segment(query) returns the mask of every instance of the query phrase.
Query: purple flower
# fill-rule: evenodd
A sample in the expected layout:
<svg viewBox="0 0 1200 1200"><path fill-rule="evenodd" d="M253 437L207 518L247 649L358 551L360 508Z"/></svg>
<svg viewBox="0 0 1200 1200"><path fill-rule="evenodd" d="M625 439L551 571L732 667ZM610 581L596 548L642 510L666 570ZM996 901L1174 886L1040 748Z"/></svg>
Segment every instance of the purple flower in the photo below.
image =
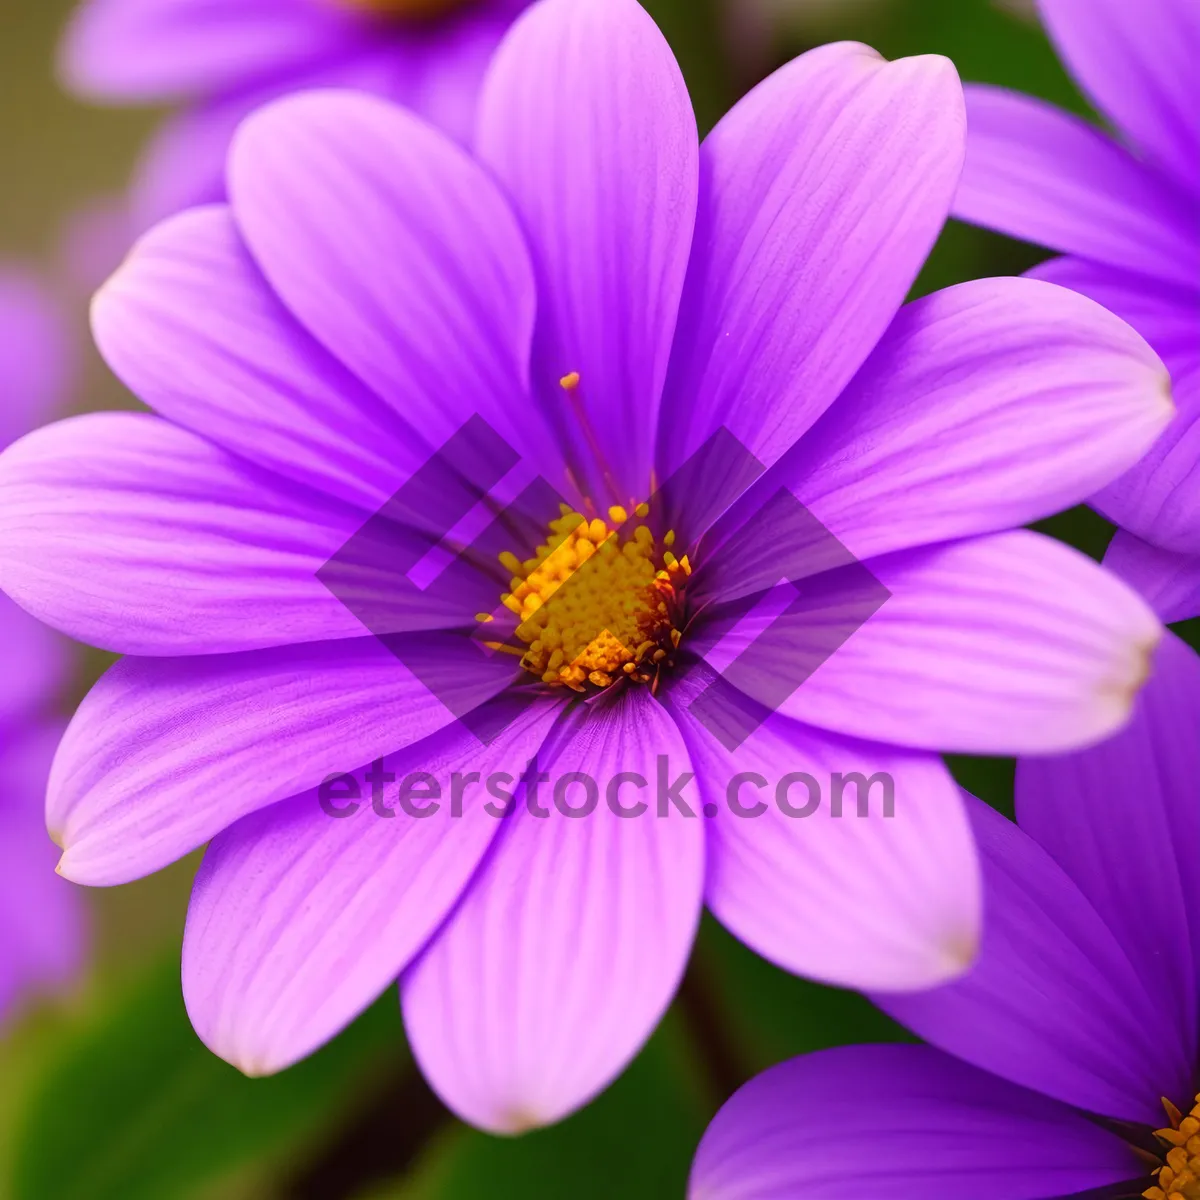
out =
<svg viewBox="0 0 1200 1200"><path fill-rule="evenodd" d="M469 136L484 70L505 30L530 0L83 0L62 45L60 72L67 87L85 100L126 104L187 103L183 111L163 126L141 159L131 197L133 223L140 230L184 208L225 198L224 164L229 143L240 120L267 101L297 90L319 86L347 87L382 95L414 109L461 141Z"/></svg>
<svg viewBox="0 0 1200 1200"><path fill-rule="evenodd" d="M213 1050L252 1074L279 1070L329 1038L397 977L415 1056L448 1104L481 1127L509 1131L560 1118L609 1081L644 1041L677 989L704 901L742 939L789 969L860 987L905 990L945 981L970 965L979 932L978 864L960 796L937 751L1056 751L1101 738L1125 722L1162 628L1136 593L1070 548L1015 527L1078 501L1140 456L1171 417L1164 366L1134 330L1086 298L1035 280L977 281L901 307L956 190L965 133L959 81L940 57L886 63L863 45L832 45L797 59L740 102L701 148L682 76L656 26L634 0L548 0L517 21L487 78L473 157L405 111L368 96L326 91L279 100L243 125L229 159L230 203L177 216L147 236L95 302L95 331L106 360L156 413L91 414L35 434L0 457L0 580L31 611L83 640L126 654L86 698L66 735L51 777L49 815L68 879L105 886L145 875L211 840L192 898L183 953L184 996L197 1031ZM639 506L721 428L768 468L763 494L797 500L890 590L889 600L736 750L727 750L689 706L713 675L702 659L720 615L803 552L754 519L724 549L712 524L751 481L720 461L677 500L671 531ZM387 637L375 638L317 576L446 442L481 419L578 514L547 504L500 558L462 559L424 592L369 555L351 564L350 583L387 613ZM671 785L645 819L618 819L608 800L584 821L518 803L506 822L485 815L479 778L458 819L394 816L414 775L518 777L535 756L557 785L575 770L618 787L624 773ZM732 816L727 786L761 787L856 772L893 779L895 817L841 819ZM597 559L573 623L553 604L550 579ZM456 713L521 701L516 718L483 746ZM498 612L522 661L453 635ZM323 781L383 758L339 790L353 818L330 819ZM773 666L745 676L748 704L772 695ZM772 620L756 607L716 650ZM797 635L838 624L836 596Z"/></svg>
<svg viewBox="0 0 1200 1200"><path fill-rule="evenodd" d="M1038 0L1044 24L1077 82L1117 132L1117 137L1037 100L997 88L971 85L966 90L970 136L961 189L954 204L955 216L1064 253L1030 274L1073 288L1125 318L1152 344L1171 370L1179 415L1143 461L1091 499L1096 508L1121 528L1105 563L1140 589L1168 622L1200 615L1200 105L1197 101L1195 65L1200 59L1200 7L1192 0Z"/></svg>
<svg viewBox="0 0 1200 1200"><path fill-rule="evenodd" d="M931 1045L859 1046L820 1052L774 1067L750 1082L727 1103L708 1130L694 1162L691 1196L708 1200L830 1200L850 1192L880 1200L924 1200L931 1196L969 1196L974 1200L1049 1200L1079 1194L1191 1200L1200 1193L1200 843L1200 736L1200 658L1170 634L1128 729L1102 745L1064 757L1022 760L1017 773L1017 827L977 800L970 812L983 855L987 919L979 963L966 978L922 995L880 998L880 1004Z"/></svg>
<svg viewBox="0 0 1200 1200"><path fill-rule="evenodd" d="M53 752L63 728L47 714L48 703L65 674L66 658L61 641L0 592L0 765L0 1022L11 1012L14 1003L31 990L67 982L83 956L81 915L71 887L54 874L55 850L45 833L42 803ZM35 425L58 403L66 384L71 350L57 309L38 280L26 271L0 267L0 447Z"/></svg>

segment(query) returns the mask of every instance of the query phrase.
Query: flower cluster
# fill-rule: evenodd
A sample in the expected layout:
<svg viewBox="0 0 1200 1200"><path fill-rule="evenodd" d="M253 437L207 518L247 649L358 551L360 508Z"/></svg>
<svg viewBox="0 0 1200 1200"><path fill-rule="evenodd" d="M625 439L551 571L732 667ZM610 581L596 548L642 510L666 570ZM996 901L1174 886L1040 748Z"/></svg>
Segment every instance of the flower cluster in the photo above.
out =
<svg viewBox="0 0 1200 1200"><path fill-rule="evenodd" d="M28 433L0 456L0 624L28 614L116 655L63 732L48 782L46 816L67 880L100 887L133 881L206 846L188 913L181 968L188 1016L207 1047L251 1076L279 1072L321 1047L395 983L416 1062L447 1106L480 1129L512 1134L563 1119L608 1085L645 1043L677 993L705 907L743 943L785 970L865 993L929 1044L838 1049L775 1067L733 1096L704 1137L691 1176L696 1198L971 1195L979 1200L1040 1200L1117 1185L1159 1200L1200 1197L1200 661L1163 623L1200 614L1200 118L1187 99L1200 19L1189 0L1042 0L1048 30L1123 140L1009 93L964 87L945 57L887 60L857 42L811 49L753 88L702 141L679 64L638 0L86 0L67 36L63 71L76 89L111 100L189 100L151 149L133 194L143 235L94 299L93 332L106 363L149 411L88 413ZM1023 278L985 278L907 300L951 213L1064 253ZM1016 824L959 790L944 754L1019 756ZM1085 501L1121 527L1104 566L1027 526ZM656 820L628 820L619 796L658 778ZM792 804L790 788L828 777L839 785L829 810ZM555 773L554 807L537 803L539 772ZM33 659L16 677L45 684L53 671ZM859 781L858 812L842 812L845 781ZM18 690L0 725L36 701Z"/></svg>

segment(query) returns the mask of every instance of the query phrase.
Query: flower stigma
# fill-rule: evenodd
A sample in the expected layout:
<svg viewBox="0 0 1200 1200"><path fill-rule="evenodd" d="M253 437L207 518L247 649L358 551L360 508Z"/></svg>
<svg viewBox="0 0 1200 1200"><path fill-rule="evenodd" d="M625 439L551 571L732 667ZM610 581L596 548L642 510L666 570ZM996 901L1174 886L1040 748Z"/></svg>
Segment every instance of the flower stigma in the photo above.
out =
<svg viewBox="0 0 1200 1200"><path fill-rule="evenodd" d="M1200 1095L1197 1095L1195 1105L1187 1116L1168 1101L1163 1101L1170 1121L1170 1127L1157 1131L1155 1135L1167 1149L1165 1163L1153 1173L1158 1183L1143 1193L1144 1200L1200 1200Z"/></svg>

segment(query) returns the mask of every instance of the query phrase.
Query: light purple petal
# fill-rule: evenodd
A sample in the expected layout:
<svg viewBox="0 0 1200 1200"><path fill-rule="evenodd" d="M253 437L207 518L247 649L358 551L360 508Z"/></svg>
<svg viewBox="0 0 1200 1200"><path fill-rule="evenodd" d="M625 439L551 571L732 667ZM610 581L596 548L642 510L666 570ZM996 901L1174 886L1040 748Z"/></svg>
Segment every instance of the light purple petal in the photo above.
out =
<svg viewBox="0 0 1200 1200"><path fill-rule="evenodd" d="M827 641L829 629L841 627L860 596L842 596L836 582L793 616L784 616L771 637L761 636L775 614L750 613L720 644L722 654L748 654L742 689L799 721L853 736L917 748L987 754L1055 752L1094 742L1115 731L1128 719L1133 699L1146 677L1150 656L1161 635L1161 625L1137 594L1077 551L1032 532L1016 531L869 560L868 569L892 595L810 675L814 647ZM780 705L773 697L780 677L806 680ZM693 644L700 653L712 653L700 634Z"/></svg>
<svg viewBox="0 0 1200 1200"><path fill-rule="evenodd" d="M75 350L61 305L43 280L28 270L0 265L0 449L52 415L55 408L65 402L77 363Z"/></svg>
<svg viewBox="0 0 1200 1200"><path fill-rule="evenodd" d="M455 772L490 772L535 755L558 710L556 704L539 701L485 749L463 725L454 725L383 762L398 779L383 786L382 804L396 811L391 819L377 816L367 784L357 813L340 819L326 814L313 791L245 818L212 842L196 880L183 944L183 982L186 1007L198 1034L213 1051L251 1076L273 1073L301 1059L335 1034L383 991L444 919L501 825L484 811L476 793L467 796L461 818L452 817L449 802L425 819L410 816L398 807L398 791L409 773L426 772L449 794Z"/></svg>
<svg viewBox="0 0 1200 1200"><path fill-rule="evenodd" d="M677 64L653 20L635 0L576 0L537 5L518 21L496 55L481 98L476 150L506 186L529 238L538 280L538 329L535 351L535 383L553 415L570 405L558 382L573 372L582 378L573 398L586 413L605 464L596 464L589 437L564 415L558 421L581 486L598 500L607 493L618 504L649 495L655 428L693 232L698 178L698 139L690 100Z"/></svg>
<svg viewBox="0 0 1200 1200"><path fill-rule="evenodd" d="M1186 554L1200 554L1200 355L1190 368L1176 371L1172 390L1178 413L1144 459L1094 497L1093 506L1116 524L1162 548Z"/></svg>
<svg viewBox="0 0 1200 1200"><path fill-rule="evenodd" d="M1193 1065L1170 1006L1130 960L1102 918L1068 876L1031 837L982 802L971 799L970 812L983 859L985 919L983 945L975 969L962 980L926 993L874 997L880 1006L927 1041L1000 1076L1077 1107L1114 1118L1151 1124L1162 1119L1161 1096L1188 1096Z"/></svg>
<svg viewBox="0 0 1200 1200"><path fill-rule="evenodd" d="M1120 130L1164 168L1200 192L1200 118L1197 114L1195 66L1200 57L1200 11L1188 0L1141 0L1132 6L1127 0L1038 0L1042 19L1077 81Z"/></svg>
<svg viewBox="0 0 1200 1200"><path fill-rule="evenodd" d="M959 792L940 758L850 741L774 715L732 753L690 711L691 678L670 693L671 704L684 731L703 800L715 815L706 823L710 841L705 900L716 916L743 942L789 971L845 987L901 990L933 986L958 976L970 966L978 943L981 903L978 863ZM842 816L833 816L835 781L860 772L861 785L836 786ZM859 816L860 787L865 785L869 816ZM782 800L806 816L785 815L778 802ZM731 802L760 815L737 815Z"/></svg>
<svg viewBox="0 0 1200 1200"><path fill-rule="evenodd" d="M1094 496L1091 504L1114 523L1162 548L1186 554L1200 554L1200 361L1188 374L1174 378L1172 390L1178 413L1161 438L1136 466Z"/></svg>
<svg viewBox="0 0 1200 1200"><path fill-rule="evenodd" d="M322 490L363 510L363 519L386 503L404 481L434 449L305 331L275 295L247 251L227 207L215 205L171 218L140 240L122 267L95 298L92 322L98 346L110 366L134 394L165 417L282 476Z"/></svg>
<svg viewBox="0 0 1200 1200"><path fill-rule="evenodd" d="M160 101L235 87L258 77L342 53L363 41L368 32L361 18L321 0L87 0L75 14L60 51L60 73L68 88L87 98L126 102Z"/></svg>
<svg viewBox="0 0 1200 1200"><path fill-rule="evenodd" d="M953 211L961 219L992 228L1011 236L1124 269L1145 273L1193 289L1200 274L1200 236L1196 235L1194 208L1163 179L1098 129L1039 100L997 88L975 85L966 88L969 135L966 163Z"/></svg>
<svg viewBox="0 0 1200 1200"><path fill-rule="evenodd" d="M1196 1059L1200 1002L1200 809L1197 803L1197 782L1200 778L1200 657L1179 639L1168 634L1156 654L1152 678L1140 695L1131 724L1115 737L1091 749L1067 757L1019 761L1016 786L1017 816L1021 825L1065 870L1111 929L1142 980L1174 1017L1171 1027L1158 1030L1161 1041L1181 1040L1191 1061Z"/></svg>
<svg viewBox="0 0 1200 1200"><path fill-rule="evenodd" d="M1173 377L1173 394L1177 412L1173 422L1139 463L1095 497L1095 505L1114 522L1160 547L1200 555L1200 290L1187 290L1077 259L1063 257L1036 268L1034 274L1092 297L1135 327L1164 359Z"/></svg>
<svg viewBox="0 0 1200 1200"><path fill-rule="evenodd" d="M838 44L810 52L776 73L736 106L703 144L701 208L662 423L660 456L669 472L722 425L765 464L778 458L843 389L893 319L943 225L960 173L965 133L960 83L949 61L932 56L887 63L865 45Z"/></svg>
<svg viewBox="0 0 1200 1200"><path fill-rule="evenodd" d="M364 627L318 580L315 573L361 524L362 512L289 485L277 476L239 460L193 434L149 414L99 413L69 419L25 437L0 457L0 585L35 616L83 641L122 653L147 654L215 653L293 642L360 636ZM427 603L415 588L412 603Z"/></svg>
<svg viewBox="0 0 1200 1200"><path fill-rule="evenodd" d="M743 1087L719 1112L702 1140L692 1170L688 1200L839 1200L856 1195L876 1200L930 1200L934 1197L968 1197L972 1200L1037 1200L1074 1194L1145 1175L1145 1168L1120 1139L1058 1104L989 1075L925 1046L850 1046L804 1056L771 1068Z"/></svg>
<svg viewBox="0 0 1200 1200"><path fill-rule="evenodd" d="M1123 531L1118 531L1104 558L1104 566L1128 583L1146 599L1164 623L1174 623L1200 616L1200 555L1182 555L1162 550Z"/></svg>
<svg viewBox="0 0 1200 1200"><path fill-rule="evenodd" d="M47 821L65 852L59 870L75 882L106 886L148 875L198 847L243 816L420 741L500 691L511 679L513 670L466 639L435 639L427 651L439 677L432 693L381 640L361 639L206 658L124 659L108 671L82 703L65 734L50 781Z"/></svg>
<svg viewBox="0 0 1200 1200"><path fill-rule="evenodd" d="M1135 332L1097 305L1062 289L1021 279L995 279L959 285L906 306L844 394L790 454L781 469L808 510L859 559L898 549L1023 525L1075 505L1139 459L1171 419L1170 386L1161 361Z"/></svg>
<svg viewBox="0 0 1200 1200"><path fill-rule="evenodd" d="M375 97L331 90L290 97L263 108L241 126L230 155L229 184L235 218L255 259L287 307L332 352L436 448L476 414L516 448L531 455L550 481L562 483L549 434L527 400L528 362L536 302L533 275L518 224L494 181L456 145L408 112Z"/></svg>
<svg viewBox="0 0 1200 1200"><path fill-rule="evenodd" d="M567 736L557 737L539 765L555 788L571 772L586 772L595 782L599 804L591 815L571 820L549 802L547 818L520 806L452 920L401 982L405 1021L415 1057L439 1095L463 1118L490 1131L512 1133L556 1121L579 1107L614 1078L648 1038L672 998L687 961L700 912L704 865L703 822L673 809L658 818L658 771L665 770L671 783L690 770L683 739L664 709L643 689L632 689L611 710L592 713ZM629 808L644 801L649 811L627 819L617 817L606 799L616 780L615 803ZM561 791L564 805L582 806L588 793L578 782ZM616 779L623 772L640 774L648 788ZM503 769L518 777L526 765L514 757ZM695 813L695 789L682 792ZM552 787L543 784L541 801L548 802Z"/></svg>
<svg viewBox="0 0 1200 1200"><path fill-rule="evenodd" d="M0 724L0 1022L13 1004L27 991L66 985L80 968L85 954L86 922L82 902L75 888L54 873L55 849L46 834L42 814L42 800L51 758L62 728L57 723Z"/></svg>
<svg viewBox="0 0 1200 1200"><path fill-rule="evenodd" d="M1029 271L1027 276L1064 286L1090 297L1133 326L1149 343L1175 375L1183 375L1200 364L1200 286L1181 287L1147 275L1129 272L1080 258L1065 256L1048 260Z"/></svg>

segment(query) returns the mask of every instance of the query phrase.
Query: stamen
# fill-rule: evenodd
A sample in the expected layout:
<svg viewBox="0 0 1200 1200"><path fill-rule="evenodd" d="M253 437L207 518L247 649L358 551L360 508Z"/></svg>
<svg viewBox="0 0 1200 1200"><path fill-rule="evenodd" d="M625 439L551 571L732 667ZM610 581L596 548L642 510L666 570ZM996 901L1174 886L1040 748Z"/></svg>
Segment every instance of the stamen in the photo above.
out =
<svg viewBox="0 0 1200 1200"><path fill-rule="evenodd" d="M590 688L603 690L622 680L656 685L659 675L682 640L682 588L688 574L669 551L661 551L650 528L640 522L630 531L628 509L618 504L607 510L613 525L598 517L590 519L562 504L559 517L550 523L548 539L525 562L509 551L499 558L512 577L509 591L501 595L501 603L519 618L515 636L529 648L521 652L523 666L547 685L585 692ZM638 505L633 512L642 518L650 514L648 505Z"/></svg>
<svg viewBox="0 0 1200 1200"><path fill-rule="evenodd" d="M615 497L618 493L618 488L606 458L603 447L592 425L580 393L582 378L579 372L572 372L560 378L560 386L570 401L573 415L587 442L589 450L595 463L599 466L602 480L609 494Z"/></svg>
<svg viewBox="0 0 1200 1200"><path fill-rule="evenodd" d="M1167 1100L1163 1101L1171 1127L1156 1131L1156 1137L1168 1148L1164 1165L1153 1172L1158 1183L1143 1193L1144 1200L1200 1200L1200 1095L1196 1095L1196 1105L1187 1116Z"/></svg>

